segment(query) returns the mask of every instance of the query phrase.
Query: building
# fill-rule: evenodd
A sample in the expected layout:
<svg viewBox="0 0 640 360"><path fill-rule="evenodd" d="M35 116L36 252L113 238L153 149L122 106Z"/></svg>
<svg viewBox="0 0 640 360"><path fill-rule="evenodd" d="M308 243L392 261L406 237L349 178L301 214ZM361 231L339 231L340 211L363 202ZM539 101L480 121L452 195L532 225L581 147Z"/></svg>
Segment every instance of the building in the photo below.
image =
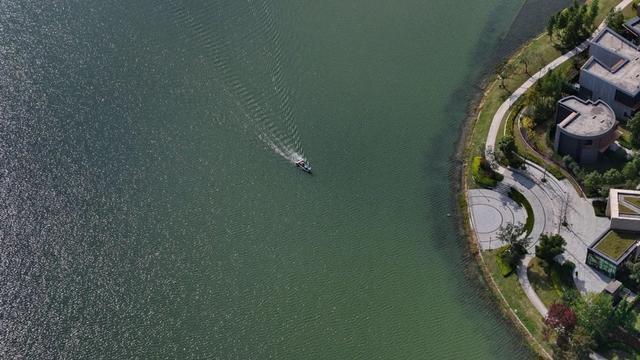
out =
<svg viewBox="0 0 640 360"><path fill-rule="evenodd" d="M610 229L606 231L597 238L597 240L588 247L586 263L589 265L598 269L611 277L615 277L621 267L624 263L638 254L638 247L640 243L640 191L633 190L611 189L607 206L607 214L611 219Z"/></svg>
<svg viewBox="0 0 640 360"><path fill-rule="evenodd" d="M633 255L637 253L637 249L640 238L640 233L609 229L598 237L598 239L588 247L586 263L591 266L603 272L610 277L614 278L625 262Z"/></svg>
<svg viewBox="0 0 640 360"><path fill-rule="evenodd" d="M624 118L632 116L640 107L640 52L637 46L609 28L605 28L590 41L589 52L590 57L580 70L580 91L583 96L596 100L600 99L609 104L618 118Z"/></svg>
<svg viewBox="0 0 640 360"><path fill-rule="evenodd" d="M560 155L569 155L580 163L594 163L598 158L599 154L607 150L612 143L619 137L615 115L610 106L600 100L594 102L590 100L583 100L573 95L562 99L558 102L555 119L557 125L554 143L554 148Z"/></svg>
<svg viewBox="0 0 640 360"><path fill-rule="evenodd" d="M636 190L616 189L610 189L609 198L607 205L606 214L611 220L610 228L612 229L625 231L640 232L640 191Z"/></svg>

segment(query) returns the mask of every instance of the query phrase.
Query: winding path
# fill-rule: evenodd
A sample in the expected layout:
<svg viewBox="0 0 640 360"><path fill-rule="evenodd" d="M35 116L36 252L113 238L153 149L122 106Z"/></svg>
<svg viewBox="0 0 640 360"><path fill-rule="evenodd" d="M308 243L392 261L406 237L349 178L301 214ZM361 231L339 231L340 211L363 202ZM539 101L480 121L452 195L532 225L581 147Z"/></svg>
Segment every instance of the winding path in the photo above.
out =
<svg viewBox="0 0 640 360"><path fill-rule="evenodd" d="M574 278L577 286L582 292L602 290L609 279L596 272L585 264L586 248L600 229L609 225L596 217L589 202L580 196L573 187L543 171L534 163L526 161L526 170L515 171L502 167L495 161L494 148L500 127L511 106L530 88L541 78L549 72L588 48L587 40L569 52L562 55L541 69L528 79L505 100L494 115L486 140L485 157L498 168L498 172L504 175L503 184L517 188L532 204L535 218L534 231L530 234L534 242L530 247L533 247L542 233L560 233L568 241L565 257L575 263L577 272ZM526 295L542 316L546 316L547 310L529 282L527 274L527 266L532 257L528 255L517 270L519 280ZM632 3L632 0L623 0L614 9L620 11ZM598 32L606 26L604 20L593 34ZM561 218L568 223L567 228L560 226ZM548 181L542 182L538 180L544 177Z"/></svg>

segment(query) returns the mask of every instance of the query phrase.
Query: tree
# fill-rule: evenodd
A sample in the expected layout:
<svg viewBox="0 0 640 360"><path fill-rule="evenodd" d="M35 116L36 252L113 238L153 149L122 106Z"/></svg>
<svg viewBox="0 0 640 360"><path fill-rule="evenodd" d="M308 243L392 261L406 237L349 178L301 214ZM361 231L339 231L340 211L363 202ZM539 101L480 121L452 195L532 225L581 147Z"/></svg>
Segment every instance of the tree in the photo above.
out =
<svg viewBox="0 0 640 360"><path fill-rule="evenodd" d="M551 264L554 258L564 252L564 247L566 244L566 242L562 236L558 234L551 235L545 234L541 234L539 244L535 248L535 253L537 257L544 260L549 264Z"/></svg>
<svg viewBox="0 0 640 360"><path fill-rule="evenodd" d="M554 303L549 308L547 316L545 320L545 325L558 332L569 333L573 330L577 322L576 316L573 310L568 306L564 304L560 303Z"/></svg>
<svg viewBox="0 0 640 360"><path fill-rule="evenodd" d="M516 265L523 255L527 253L527 248L532 240L526 235L526 230L523 224L519 223L517 224L509 223L499 229L497 239L509 245L509 250L505 253L510 257L504 260L509 262L512 265Z"/></svg>
<svg viewBox="0 0 640 360"><path fill-rule="evenodd" d="M498 141L498 150L505 156L509 156L514 152L516 151L516 147L514 138L511 136L507 135L502 138Z"/></svg>
<svg viewBox="0 0 640 360"><path fill-rule="evenodd" d="M582 327L599 343L606 339L606 337L613 329L619 325L619 320L615 315L615 309L612 303L612 299L610 295L602 293L589 293L584 296L577 299L574 305L574 310L577 317L577 323Z"/></svg>
<svg viewBox="0 0 640 360"><path fill-rule="evenodd" d="M637 179L640 172L640 166L639 168L640 163L640 159L636 156L634 156L630 161L626 163L622 171L622 176L627 180L635 180Z"/></svg>
<svg viewBox="0 0 640 360"><path fill-rule="evenodd" d="M607 170L602 176L602 177L604 184L609 185L619 185L623 183L624 182L624 178L620 171L614 168Z"/></svg>
<svg viewBox="0 0 640 360"><path fill-rule="evenodd" d="M566 82L562 75L559 71L550 70L543 78L541 78L527 94L525 98L525 102L529 108L529 113L536 123L544 123L552 119L556 109L556 104L562 95L562 90Z"/></svg>
<svg viewBox="0 0 640 360"><path fill-rule="evenodd" d="M500 83L499 87L505 89L506 89L505 80L506 80L511 76L513 71L513 67L511 63L503 61L504 62L498 63L495 67L495 72L496 76L500 79Z"/></svg>
<svg viewBox="0 0 640 360"><path fill-rule="evenodd" d="M515 139L511 136L507 135L500 139L497 144L498 150L503 158L509 166L518 167L522 164L522 160L517 156L516 152L517 148L516 149Z"/></svg>
<svg viewBox="0 0 640 360"><path fill-rule="evenodd" d="M631 141L631 145L635 148L636 148L640 147L640 112L638 112L627 123L627 126L630 131L632 136Z"/></svg>
<svg viewBox="0 0 640 360"><path fill-rule="evenodd" d="M567 352L564 354L565 358L582 359L589 359L590 352L597 346L593 338L586 329L578 325L573 332L570 337Z"/></svg>
<svg viewBox="0 0 640 360"><path fill-rule="evenodd" d="M550 17L546 27L546 31L550 41L551 40L553 39L554 31L557 25L558 14L554 15L553 15Z"/></svg>
<svg viewBox="0 0 640 360"><path fill-rule="evenodd" d="M554 35L558 38L561 47L567 49L572 48L578 45L583 41L588 38L595 28L594 22L598 12L599 6L598 0L594 0L588 5L581 5L575 0L572 6L561 11L552 17L547 24L547 34L552 40Z"/></svg>
<svg viewBox="0 0 640 360"><path fill-rule="evenodd" d="M629 272L629 278L630 278L640 285L640 261L627 261L625 265L627 269Z"/></svg>
<svg viewBox="0 0 640 360"><path fill-rule="evenodd" d="M610 9L612 10L608 13L606 20L607 25L612 29L618 33L622 33L624 30L624 16L622 12L620 11L614 11L614 9Z"/></svg>
<svg viewBox="0 0 640 360"><path fill-rule="evenodd" d="M597 171L593 171L584 176L584 184L588 193L593 194L599 192L600 189L603 183L603 179L601 174Z"/></svg>

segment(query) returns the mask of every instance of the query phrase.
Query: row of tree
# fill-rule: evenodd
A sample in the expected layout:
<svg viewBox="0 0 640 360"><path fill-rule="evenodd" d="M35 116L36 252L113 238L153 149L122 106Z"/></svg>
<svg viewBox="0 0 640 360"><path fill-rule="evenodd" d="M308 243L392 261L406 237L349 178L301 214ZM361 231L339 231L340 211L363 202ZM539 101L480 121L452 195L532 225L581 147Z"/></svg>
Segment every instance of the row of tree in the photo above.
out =
<svg viewBox="0 0 640 360"><path fill-rule="evenodd" d="M565 49L570 49L580 44L590 36L595 29L595 21L599 7L599 0L594 0L587 4L580 5L577 0L574 0L573 5L561 11L549 19L547 26L547 34L552 41L556 41L560 48Z"/></svg>
<svg viewBox="0 0 640 360"><path fill-rule="evenodd" d="M551 336L555 336L555 342L553 347L555 358L564 359L587 359L590 353L600 345L605 344L619 327L632 328L635 320L632 310L632 305L626 301L621 301L618 305L614 306L610 295L602 293L589 293L583 296L576 294L571 294L565 298L563 302L551 305L545 320L545 335L549 341Z"/></svg>
<svg viewBox="0 0 640 360"><path fill-rule="evenodd" d="M640 179L640 157L637 155L627 161L621 170L614 168L601 172L594 170L589 171L583 168L571 157L567 155L562 158L563 165L572 172L575 177L584 184L585 192L591 196L600 196L604 197L608 196L609 189L614 187L633 188L637 186Z"/></svg>

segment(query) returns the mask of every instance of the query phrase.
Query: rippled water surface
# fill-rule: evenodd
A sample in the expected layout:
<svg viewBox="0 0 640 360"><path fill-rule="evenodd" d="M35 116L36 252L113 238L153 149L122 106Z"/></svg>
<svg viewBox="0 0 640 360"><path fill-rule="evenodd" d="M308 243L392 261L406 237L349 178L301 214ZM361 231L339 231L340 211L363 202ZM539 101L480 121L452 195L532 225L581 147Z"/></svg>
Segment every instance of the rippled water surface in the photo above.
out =
<svg viewBox="0 0 640 360"><path fill-rule="evenodd" d="M477 278L452 217L449 175L454 165L450 159L474 84L523 2L506 0L382 0L268 1L264 0L34 1L0 1L0 279L0 358L180 358L258 359L523 358L530 355L510 325L500 317ZM290 160L297 155L309 157L316 173L311 177L294 168Z"/></svg>

